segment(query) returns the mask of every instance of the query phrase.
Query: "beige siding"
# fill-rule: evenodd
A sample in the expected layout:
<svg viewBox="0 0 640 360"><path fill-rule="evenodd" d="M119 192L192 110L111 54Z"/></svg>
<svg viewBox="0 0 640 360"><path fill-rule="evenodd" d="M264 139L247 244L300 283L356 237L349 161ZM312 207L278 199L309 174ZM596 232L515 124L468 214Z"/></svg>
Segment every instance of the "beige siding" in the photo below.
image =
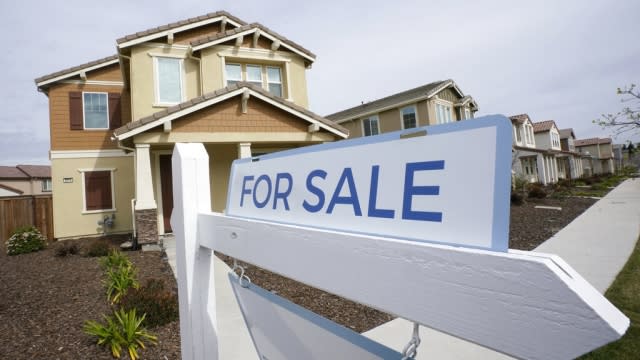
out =
<svg viewBox="0 0 640 360"><path fill-rule="evenodd" d="M113 176L116 216L113 232L128 232L132 230L131 211L131 200L134 196L134 180L133 157L115 157L111 158L58 159L52 159L52 185L55 190L53 196L54 234L55 238L75 237L102 233L102 229L96 223L112 212L83 214L83 175L78 169L101 169L114 168ZM64 183L63 178L72 178L72 183Z"/></svg>
<svg viewBox="0 0 640 360"><path fill-rule="evenodd" d="M444 100L454 103L461 98L460 97L452 88L446 88L437 94L437 96Z"/></svg>
<svg viewBox="0 0 640 360"><path fill-rule="evenodd" d="M250 48L240 48L237 52L234 48L227 46L215 46L201 50L201 57L202 74L203 82L203 89L204 93L208 93L217 90L226 86L224 72L224 64L229 63L257 64L266 65L281 66L283 77L283 96L289 100L303 107L308 108L308 101L306 77L306 69L303 58L290 52L282 51L264 51L264 49L253 50Z"/></svg>
<svg viewBox="0 0 640 360"><path fill-rule="evenodd" d="M349 130L349 138L353 138L362 137L363 135L362 124L362 120L360 119L356 119L339 124Z"/></svg>
<svg viewBox="0 0 640 360"><path fill-rule="evenodd" d="M182 80L183 90L183 101L191 99L200 95L200 70L198 61L186 57L187 50L165 47L154 47L142 45L132 49L131 54L131 72L130 81L132 92L131 100L132 106L132 118L136 120L162 110L167 107L157 104L155 92L154 58L151 54L160 56L165 55L183 57L183 76Z"/></svg>
<svg viewBox="0 0 640 360"><path fill-rule="evenodd" d="M425 101L421 101L417 104L418 118L418 126L425 126L430 124L429 120L430 118L429 112L427 107L428 101L424 100Z"/></svg>
<svg viewBox="0 0 640 360"><path fill-rule="evenodd" d="M380 132L385 133L394 131L401 130L401 126L399 109L395 108L380 113L378 114L379 118Z"/></svg>
<svg viewBox="0 0 640 360"><path fill-rule="evenodd" d="M197 28L181 32L174 35L174 44L182 44L189 45L191 41L205 37L211 36L219 33L221 28L220 23L215 23L213 24L205 25ZM227 30L231 29L227 26Z"/></svg>

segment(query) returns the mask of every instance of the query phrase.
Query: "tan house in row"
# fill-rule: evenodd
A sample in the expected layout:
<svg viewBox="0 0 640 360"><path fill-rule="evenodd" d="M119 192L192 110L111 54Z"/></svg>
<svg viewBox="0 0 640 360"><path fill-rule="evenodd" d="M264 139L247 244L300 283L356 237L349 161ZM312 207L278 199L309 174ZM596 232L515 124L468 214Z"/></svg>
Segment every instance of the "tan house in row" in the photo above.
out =
<svg viewBox="0 0 640 360"><path fill-rule="evenodd" d="M599 174L607 174L615 172L615 168L612 142L611 138L588 138L590 139L575 140L575 146L578 152L584 155L583 158L583 165L588 175Z"/></svg>
<svg viewBox="0 0 640 360"><path fill-rule="evenodd" d="M473 118L475 113L478 109L478 105L472 97L463 93L454 81L449 79L435 82L369 102L325 116L329 119L345 127L349 132L351 138L375 135L388 132L413 128L421 126L443 124Z"/></svg>
<svg viewBox="0 0 640 360"><path fill-rule="evenodd" d="M227 185L231 163L234 159L347 138L347 129L308 110L306 72L315 61L315 54L259 23L248 24L226 12L220 11L138 32L116 40L117 54L35 79L38 90L49 97L54 226L55 238L75 237L102 233L100 222L105 216L114 217L114 232L136 232L139 243L157 242L157 236L171 231L169 217L172 209L171 156L174 144L180 142L203 142L210 156L212 206L215 212L225 208Z"/></svg>
<svg viewBox="0 0 640 360"><path fill-rule="evenodd" d="M35 195L50 194L52 190L51 175L51 170L50 166L42 165L18 165L16 166L0 166L0 197L28 195Z"/></svg>

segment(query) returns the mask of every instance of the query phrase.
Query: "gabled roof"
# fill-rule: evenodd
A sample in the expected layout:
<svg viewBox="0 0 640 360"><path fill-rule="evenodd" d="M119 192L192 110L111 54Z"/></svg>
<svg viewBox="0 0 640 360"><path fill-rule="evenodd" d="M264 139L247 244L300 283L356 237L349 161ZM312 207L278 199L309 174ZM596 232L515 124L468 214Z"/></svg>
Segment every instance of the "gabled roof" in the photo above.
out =
<svg viewBox="0 0 640 360"><path fill-rule="evenodd" d="M253 24L246 25L220 33L214 34L210 36L194 40L189 44L193 47L193 51L195 51L231 40L241 36L253 34L257 32L273 41L278 41L290 50L305 58L311 62L315 61L316 55L298 44L275 32L260 23L251 23Z"/></svg>
<svg viewBox="0 0 640 360"><path fill-rule="evenodd" d="M29 176L16 167L10 166L0 166L0 178L9 179L23 179L28 180Z"/></svg>
<svg viewBox="0 0 640 360"><path fill-rule="evenodd" d="M17 168L32 178L51 178L51 167L47 165L17 165Z"/></svg>
<svg viewBox="0 0 640 360"><path fill-rule="evenodd" d="M509 117L512 121L515 121L521 124L527 121L527 120L531 122L531 120L528 114L519 114L517 115L513 115Z"/></svg>
<svg viewBox="0 0 640 360"><path fill-rule="evenodd" d="M275 106L307 121L311 124L316 124L320 127L334 134L344 138L348 137L348 130L343 127L304 108L284 99L273 95L260 87L251 84L247 82L239 82L225 88L212 92L190 100L168 108L154 114L129 123L115 130L113 135L119 140L123 140L150 129L163 124L168 121L172 121L212 105L236 96L241 96L245 91L249 93L249 96L254 96Z"/></svg>
<svg viewBox="0 0 640 360"><path fill-rule="evenodd" d="M554 120L549 120L545 121L537 122L533 123L533 129L534 133L542 132L551 130L555 125L556 129L557 127Z"/></svg>
<svg viewBox="0 0 640 360"><path fill-rule="evenodd" d="M117 44L120 49L135 45L140 43L149 41L166 36L170 32L178 32L191 29L226 19L230 23L237 27L245 25L246 23L225 11L219 11L179 21L156 27L125 36L116 40Z"/></svg>
<svg viewBox="0 0 640 360"><path fill-rule="evenodd" d="M69 68L36 78L35 82L38 88L41 88L48 84L49 84L72 77L79 75L83 72L99 69L119 62L118 55L113 55Z"/></svg>
<svg viewBox="0 0 640 360"><path fill-rule="evenodd" d="M585 146L601 144L608 144L612 142L611 138L589 138L587 139L583 139L577 140L573 143L576 147L581 146Z"/></svg>
<svg viewBox="0 0 640 360"><path fill-rule="evenodd" d="M395 94L373 101L337 112L326 116L326 118L336 121L336 123L341 123L356 118L408 104L430 98L446 88L451 87L462 97L465 97L452 79L434 82Z"/></svg>
<svg viewBox="0 0 640 360"><path fill-rule="evenodd" d="M574 132L572 128L568 128L566 129L561 129L559 130L560 138L563 139L570 138L570 137L575 139L576 137Z"/></svg>

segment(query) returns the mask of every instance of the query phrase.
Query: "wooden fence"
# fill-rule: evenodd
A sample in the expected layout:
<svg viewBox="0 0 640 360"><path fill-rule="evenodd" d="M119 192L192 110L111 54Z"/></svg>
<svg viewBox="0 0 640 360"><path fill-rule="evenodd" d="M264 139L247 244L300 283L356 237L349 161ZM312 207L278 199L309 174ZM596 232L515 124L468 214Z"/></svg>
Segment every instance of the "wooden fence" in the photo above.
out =
<svg viewBox="0 0 640 360"><path fill-rule="evenodd" d="M49 242L53 240L53 226L52 195L36 195L34 196L25 196L4 198L0 198L0 243L3 248L4 243L18 227L32 225L39 229Z"/></svg>

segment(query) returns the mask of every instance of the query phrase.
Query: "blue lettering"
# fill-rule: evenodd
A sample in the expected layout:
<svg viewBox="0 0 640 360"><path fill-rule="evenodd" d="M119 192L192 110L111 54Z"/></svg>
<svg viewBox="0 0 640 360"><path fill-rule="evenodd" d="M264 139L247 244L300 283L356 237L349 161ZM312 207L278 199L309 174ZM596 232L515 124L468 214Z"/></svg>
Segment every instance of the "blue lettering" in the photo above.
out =
<svg viewBox="0 0 640 360"><path fill-rule="evenodd" d="M409 163L406 164L404 189L403 203L402 218L408 220L415 220L437 222L442 222L442 212L412 211L412 198L416 195L430 195L435 196L439 195L440 186L416 186L413 184L414 180L414 173L418 171L437 170L444 170L444 160L439 160L437 161L432 161Z"/></svg>
<svg viewBox="0 0 640 360"><path fill-rule="evenodd" d="M394 218L395 211L390 209L376 209L378 187L379 171L380 166L377 165L372 166L371 181L368 208L368 217L390 218Z"/></svg>
<svg viewBox="0 0 640 360"><path fill-rule="evenodd" d="M253 181L254 177L255 176L244 176L243 181L241 197L240 204L241 208L243 205L244 195L249 194L251 194L251 189L247 189L247 187L246 186L248 181Z"/></svg>
<svg viewBox="0 0 640 360"><path fill-rule="evenodd" d="M290 173L278 173L276 177L275 186L273 205L273 209L276 209L277 205L277 200L282 199L286 210L290 210L289 205L287 198L290 194L292 190L293 181ZM287 190L281 191L280 186L280 181L286 179L288 182Z"/></svg>
<svg viewBox="0 0 640 360"><path fill-rule="evenodd" d="M317 204L312 205L305 199L303 203L303 208L309 212L315 213L321 210L324 205L325 199L324 192L319 188L314 185L312 181L314 177L319 177L325 179L327 175L325 171L317 169L309 173L306 180L306 186L308 191L316 195L318 199Z"/></svg>
<svg viewBox="0 0 640 360"><path fill-rule="evenodd" d="M327 213L332 213L334 208L336 204L352 205L356 216L362 216L362 214L359 202L351 168L345 168L342 173L330 202L327 209ZM346 180L349 190L350 196L341 196L339 195L343 186Z"/></svg>
<svg viewBox="0 0 640 360"><path fill-rule="evenodd" d="M258 208L263 208L268 202L270 198L272 189L272 184L270 179L268 175L263 175L259 176L255 183L253 191L253 199L254 205ZM258 201L257 197L258 187L261 182L265 182L267 187L267 193L265 199L262 201Z"/></svg>

